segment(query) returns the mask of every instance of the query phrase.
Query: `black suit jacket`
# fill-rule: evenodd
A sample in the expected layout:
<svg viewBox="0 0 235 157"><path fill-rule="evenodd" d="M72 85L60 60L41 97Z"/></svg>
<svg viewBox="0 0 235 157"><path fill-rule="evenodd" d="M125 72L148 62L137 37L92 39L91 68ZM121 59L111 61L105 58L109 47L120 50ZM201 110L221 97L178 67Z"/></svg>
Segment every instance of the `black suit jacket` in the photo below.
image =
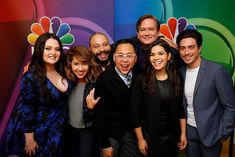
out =
<svg viewBox="0 0 235 157"><path fill-rule="evenodd" d="M120 140L126 132L128 130L131 128L130 123L129 113L130 101L130 90L125 83L118 74L113 65L111 68L105 71L98 77L95 88L95 97L102 97L97 104L94 109L94 124L98 132L98 136L101 143L102 148L110 147L110 144L108 138L111 137L117 140ZM134 78L134 73L132 78Z"/></svg>

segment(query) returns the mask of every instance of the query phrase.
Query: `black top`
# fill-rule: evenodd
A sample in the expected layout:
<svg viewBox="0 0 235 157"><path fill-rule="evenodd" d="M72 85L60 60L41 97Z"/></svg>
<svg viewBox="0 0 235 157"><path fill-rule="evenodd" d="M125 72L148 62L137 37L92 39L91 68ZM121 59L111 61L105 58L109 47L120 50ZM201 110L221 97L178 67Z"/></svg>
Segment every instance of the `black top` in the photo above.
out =
<svg viewBox="0 0 235 157"><path fill-rule="evenodd" d="M177 97L174 93L174 87L168 79L164 81L156 81L156 86L155 93L151 94L151 95L143 90L143 85L144 75L142 74L137 77L137 79L132 83L131 100L131 118L134 128L141 127L144 133L145 131L149 136L148 140L149 146L149 153L156 152L158 149L159 139L166 134L170 134L175 137L175 141L179 140L180 134L180 128L179 119L185 118L184 110L182 104L182 96Z"/></svg>
<svg viewBox="0 0 235 157"><path fill-rule="evenodd" d="M160 135L171 134L170 121L170 107L171 109L170 98L171 96L169 91L173 89L170 89L169 81L167 78L166 80L160 81L161 80L156 80L156 83L158 87L159 91L162 91L159 93L161 101L160 102L160 115L157 115L155 115L157 119L158 118L158 116L160 116L160 120L159 127L160 132L159 133Z"/></svg>

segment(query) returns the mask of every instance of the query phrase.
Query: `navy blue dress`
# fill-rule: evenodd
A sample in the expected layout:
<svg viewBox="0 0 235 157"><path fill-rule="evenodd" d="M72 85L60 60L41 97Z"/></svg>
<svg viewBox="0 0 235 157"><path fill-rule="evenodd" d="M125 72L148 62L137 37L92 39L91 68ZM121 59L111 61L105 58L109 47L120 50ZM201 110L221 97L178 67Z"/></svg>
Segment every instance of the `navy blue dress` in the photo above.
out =
<svg viewBox="0 0 235 157"><path fill-rule="evenodd" d="M71 89L71 84L69 81L69 87L66 92L62 92L55 87L49 79L46 80L47 87L50 91L52 96L52 100L53 104L48 104L44 97L40 96L39 91L39 85L38 81L33 78L32 73L28 72L22 77L20 88L20 97L19 104L16 108L11 118L5 131L6 135L4 138L5 140L5 148L4 150L7 155L13 154L21 156L26 156L24 151L25 143L25 138L24 133L34 132L34 137L39 147L36 151L36 157L58 157L62 156L62 135L65 119L66 121L66 109L68 96Z"/></svg>

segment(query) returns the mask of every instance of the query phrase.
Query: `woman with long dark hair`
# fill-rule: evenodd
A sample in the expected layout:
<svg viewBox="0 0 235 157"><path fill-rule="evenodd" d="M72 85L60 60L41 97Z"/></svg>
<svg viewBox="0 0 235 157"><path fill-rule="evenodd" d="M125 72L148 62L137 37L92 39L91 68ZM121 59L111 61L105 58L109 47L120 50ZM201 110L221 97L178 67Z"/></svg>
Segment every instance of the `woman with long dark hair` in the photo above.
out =
<svg viewBox="0 0 235 157"><path fill-rule="evenodd" d="M64 69L65 57L63 53L63 48L60 39L55 35L51 33L45 33L40 35L36 41L33 54L27 71L22 77L20 85L20 100L9 122L5 132L7 132L5 144L6 144L5 155L32 156L40 157L45 156L50 157L54 156L59 157L62 155L62 135L66 114L66 106L71 85L66 78Z"/></svg>
<svg viewBox="0 0 235 157"><path fill-rule="evenodd" d="M133 84L132 91L132 98L131 115L132 121L134 126L136 135L138 140L138 146L140 151L144 156L153 157L157 156L160 157L176 157L178 153L178 149L184 149L187 143L186 139L185 130L185 116L182 104L182 85L180 77L177 71L171 54L171 50L169 44L161 39L154 42L150 47L147 59L145 73L140 75Z"/></svg>

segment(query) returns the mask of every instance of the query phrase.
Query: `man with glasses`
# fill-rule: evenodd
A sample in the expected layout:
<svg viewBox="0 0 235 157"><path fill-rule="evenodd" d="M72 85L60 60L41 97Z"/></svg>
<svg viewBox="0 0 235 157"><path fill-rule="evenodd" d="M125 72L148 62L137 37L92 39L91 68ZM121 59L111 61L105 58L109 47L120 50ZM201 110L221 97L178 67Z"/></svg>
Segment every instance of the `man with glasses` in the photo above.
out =
<svg viewBox="0 0 235 157"><path fill-rule="evenodd" d="M136 157L141 156L138 150L137 141L133 130L131 126L129 117L130 95L130 90L131 82L135 76L132 70L136 61L136 55L134 45L130 39L118 40L116 49L113 58L115 65L111 67L107 70L102 73L98 78L96 83L95 98L100 97L100 99L96 105L94 109L94 123L97 129L99 139L102 150L103 157Z"/></svg>

